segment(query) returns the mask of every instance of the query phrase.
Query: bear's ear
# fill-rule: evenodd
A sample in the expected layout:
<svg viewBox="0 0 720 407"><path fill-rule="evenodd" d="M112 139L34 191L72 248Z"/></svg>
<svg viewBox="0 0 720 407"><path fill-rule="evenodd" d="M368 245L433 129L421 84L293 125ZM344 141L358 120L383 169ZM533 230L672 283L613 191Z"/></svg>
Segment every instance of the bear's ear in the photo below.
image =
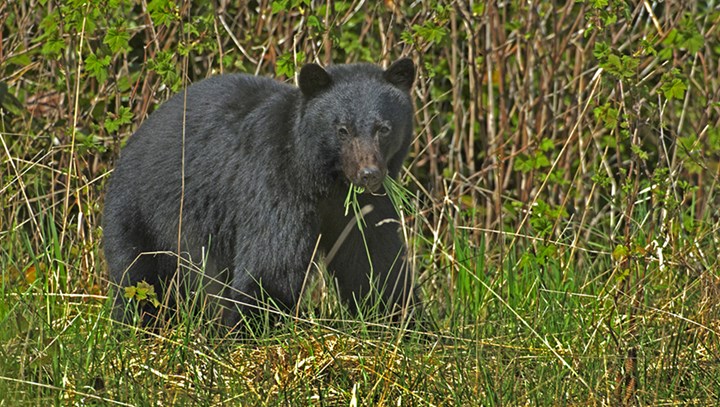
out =
<svg viewBox="0 0 720 407"><path fill-rule="evenodd" d="M389 82L399 88L407 92L409 92L413 84L415 76L415 66L412 60L408 58L403 58L393 63L384 73L384 78Z"/></svg>
<svg viewBox="0 0 720 407"><path fill-rule="evenodd" d="M299 86L304 95L311 97L317 93L329 87L332 81L330 76L325 69L316 64L312 63L303 66L299 75Z"/></svg>

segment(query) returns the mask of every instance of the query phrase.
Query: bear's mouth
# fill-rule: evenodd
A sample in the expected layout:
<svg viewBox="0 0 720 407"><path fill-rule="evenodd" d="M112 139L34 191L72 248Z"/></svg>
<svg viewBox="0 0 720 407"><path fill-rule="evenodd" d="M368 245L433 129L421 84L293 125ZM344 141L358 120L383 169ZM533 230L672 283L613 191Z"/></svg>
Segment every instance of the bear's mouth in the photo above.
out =
<svg viewBox="0 0 720 407"><path fill-rule="evenodd" d="M363 167L358 170L350 177L348 177L349 180L354 186L362 188L372 193L378 192L381 188L387 171L374 165Z"/></svg>
<svg viewBox="0 0 720 407"><path fill-rule="evenodd" d="M366 192L372 193L376 193L380 190L383 183L380 181L381 182L365 183L366 184L353 182L354 185L360 187L364 188Z"/></svg>

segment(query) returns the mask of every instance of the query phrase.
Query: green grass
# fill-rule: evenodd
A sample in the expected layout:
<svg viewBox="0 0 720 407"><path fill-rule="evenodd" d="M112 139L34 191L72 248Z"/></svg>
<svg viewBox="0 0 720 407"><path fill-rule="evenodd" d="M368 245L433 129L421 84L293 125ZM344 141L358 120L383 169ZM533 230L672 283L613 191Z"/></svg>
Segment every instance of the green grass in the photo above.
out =
<svg viewBox="0 0 720 407"><path fill-rule="evenodd" d="M612 246L590 252L573 251L559 242L539 242L520 237L516 242L523 250L507 252L503 260L475 246L466 228L454 231L453 247L437 248L437 270L419 272L434 283L422 285L427 317L436 325L435 330L404 331L401 327L358 322L343 315L332 296L321 297L319 305L306 298L307 311L298 318L289 315L270 330L254 338L226 337L209 323L190 315L171 328L146 333L110 320L110 302L104 295L74 294L66 290L69 270L81 269L81 257L62 251L51 225L46 226L48 251L34 263L23 265L28 252L11 244L2 253L3 276L0 292L0 394L7 405L91 404L170 405L265 404L395 405L612 404L626 396L647 404L710 403L720 395L720 343L717 313L718 275L707 271L694 273L678 262L668 262L664 268L612 255ZM540 246L554 246L552 257L537 256ZM11 234L15 242L28 241L31 237L20 232ZM712 240L712 235L703 234L689 238ZM96 245L92 247L94 258L101 258ZM419 252L430 252L430 247L414 247ZM46 257L56 266L47 268Z"/></svg>

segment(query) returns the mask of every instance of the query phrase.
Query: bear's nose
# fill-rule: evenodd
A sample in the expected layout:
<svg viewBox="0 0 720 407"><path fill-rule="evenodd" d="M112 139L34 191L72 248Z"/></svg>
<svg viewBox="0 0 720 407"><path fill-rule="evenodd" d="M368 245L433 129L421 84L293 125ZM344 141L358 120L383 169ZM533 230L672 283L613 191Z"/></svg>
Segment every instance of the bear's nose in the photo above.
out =
<svg viewBox="0 0 720 407"><path fill-rule="evenodd" d="M368 188L373 192L377 190L382 182L382 173L377 166L370 166L362 168L359 172L358 177L362 187Z"/></svg>

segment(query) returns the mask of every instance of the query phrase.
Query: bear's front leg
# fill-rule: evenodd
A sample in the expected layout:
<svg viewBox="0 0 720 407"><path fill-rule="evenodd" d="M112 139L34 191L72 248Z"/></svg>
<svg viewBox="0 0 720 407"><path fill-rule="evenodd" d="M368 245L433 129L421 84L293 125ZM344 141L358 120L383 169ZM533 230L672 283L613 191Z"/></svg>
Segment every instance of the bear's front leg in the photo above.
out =
<svg viewBox="0 0 720 407"><path fill-rule="evenodd" d="M231 282L224 290L223 295L225 304L222 318L225 325L232 328L241 323L243 317L255 317L267 311L273 316L279 316L280 312L293 313L299 302L306 274L312 261L318 234L317 227L313 227L317 222L303 222L304 217L293 213L268 222L269 225L282 225L281 231L268 226L260 231L241 239L236 249L235 260Z"/></svg>
<svg viewBox="0 0 720 407"><path fill-rule="evenodd" d="M357 312L360 305L366 310L378 309L382 313L396 319L413 304L415 299L413 275L406 258L406 249L399 233L398 215L387 195L372 195L365 193L358 197L364 220L363 231L359 229L354 215L351 210L345 217L343 205L337 202L324 214L326 219L330 216L337 217L330 221L323 222L323 246L327 255L328 268L337 281L341 297L346 301L352 312Z"/></svg>

